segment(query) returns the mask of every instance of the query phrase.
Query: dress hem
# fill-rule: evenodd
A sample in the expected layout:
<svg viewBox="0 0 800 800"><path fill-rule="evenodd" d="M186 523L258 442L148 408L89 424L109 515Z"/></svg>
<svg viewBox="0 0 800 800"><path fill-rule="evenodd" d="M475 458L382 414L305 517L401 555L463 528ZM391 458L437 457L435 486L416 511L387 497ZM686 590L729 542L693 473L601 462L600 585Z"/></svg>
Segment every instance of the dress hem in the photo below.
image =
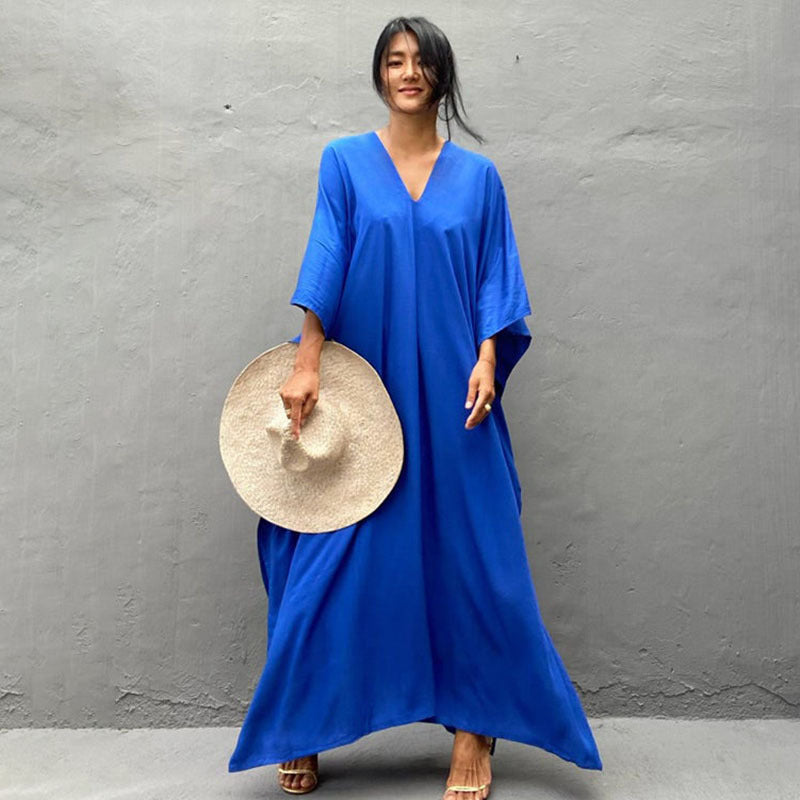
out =
<svg viewBox="0 0 800 800"><path fill-rule="evenodd" d="M324 744L304 746L301 752L293 751L275 756L267 756L263 755L239 761L229 760L228 772L232 773L300 758L311 753L318 753L354 742L372 733L393 727L420 722L443 725L484 735L491 736L537 747L581 768L602 771L602 762L598 755L596 760L579 759L569 755L565 752L536 740L508 731L486 731L476 730L472 724L461 721L445 720L433 714L416 713L393 719L387 722L374 723L361 732L354 734L350 733Z"/></svg>

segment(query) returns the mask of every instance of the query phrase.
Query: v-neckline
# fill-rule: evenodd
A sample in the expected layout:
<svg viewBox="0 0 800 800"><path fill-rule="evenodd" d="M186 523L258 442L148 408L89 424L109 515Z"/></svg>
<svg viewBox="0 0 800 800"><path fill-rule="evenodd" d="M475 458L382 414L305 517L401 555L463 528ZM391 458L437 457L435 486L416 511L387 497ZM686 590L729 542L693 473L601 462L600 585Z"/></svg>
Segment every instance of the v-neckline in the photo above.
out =
<svg viewBox="0 0 800 800"><path fill-rule="evenodd" d="M415 200L412 196L401 176L388 150L375 130L370 132L384 154L389 166L395 177L400 187L410 203L416 206L425 198L444 153L450 143L450 139L446 139L442 145L434 163L429 173L419 198Z"/></svg>

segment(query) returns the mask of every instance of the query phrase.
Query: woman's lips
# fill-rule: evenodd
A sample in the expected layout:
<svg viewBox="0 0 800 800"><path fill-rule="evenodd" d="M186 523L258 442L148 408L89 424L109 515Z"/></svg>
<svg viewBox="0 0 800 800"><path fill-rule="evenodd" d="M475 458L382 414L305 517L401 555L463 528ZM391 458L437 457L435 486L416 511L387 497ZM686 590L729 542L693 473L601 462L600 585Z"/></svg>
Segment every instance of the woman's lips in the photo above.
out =
<svg viewBox="0 0 800 800"><path fill-rule="evenodd" d="M419 89L401 89L400 92L406 94L417 94L421 92L421 90Z"/></svg>

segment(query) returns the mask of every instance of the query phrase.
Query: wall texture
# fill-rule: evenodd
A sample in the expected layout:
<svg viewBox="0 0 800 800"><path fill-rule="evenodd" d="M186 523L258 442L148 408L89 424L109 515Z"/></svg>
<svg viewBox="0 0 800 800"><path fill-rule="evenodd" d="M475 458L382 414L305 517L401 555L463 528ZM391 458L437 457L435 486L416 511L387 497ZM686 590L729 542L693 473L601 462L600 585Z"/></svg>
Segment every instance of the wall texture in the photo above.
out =
<svg viewBox="0 0 800 800"><path fill-rule="evenodd" d="M255 355L299 332L303 315L288 304L313 213L318 155L328 139L382 126L388 114L369 86L372 47L396 3L149 3L3 0L0 30L1 401L0 726L120 726L239 724L264 661L266 606L255 551L256 519L234 493L217 452L218 419L224 397L238 371ZM522 486L528 552L543 616L591 715L797 716L800 705L800 420L799 411L800 7L791 1L537 2L502 3L490 17L481 3L426 3L425 13L445 30L455 48L469 119L489 140L483 148L454 130L454 141L490 155L504 177L532 301L533 346L513 374L505 400Z"/></svg>

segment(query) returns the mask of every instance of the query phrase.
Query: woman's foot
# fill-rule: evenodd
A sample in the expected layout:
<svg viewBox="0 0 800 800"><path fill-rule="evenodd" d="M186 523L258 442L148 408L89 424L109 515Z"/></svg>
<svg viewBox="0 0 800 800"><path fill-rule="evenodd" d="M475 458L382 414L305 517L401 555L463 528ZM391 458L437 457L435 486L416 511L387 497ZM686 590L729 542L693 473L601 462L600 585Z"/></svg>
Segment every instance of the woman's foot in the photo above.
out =
<svg viewBox="0 0 800 800"><path fill-rule="evenodd" d="M491 777L490 755L491 737L464 731L457 729L454 738L450 770L446 783L447 786L485 786L482 790L474 791L446 789L441 800L483 800L489 796Z"/></svg>
<svg viewBox="0 0 800 800"><path fill-rule="evenodd" d="M287 774L278 772L279 784L284 788L300 791L309 791L315 786L316 782L315 776L309 773L291 773ZM279 763L280 767L286 769L309 769L318 770L318 754L314 754Z"/></svg>

